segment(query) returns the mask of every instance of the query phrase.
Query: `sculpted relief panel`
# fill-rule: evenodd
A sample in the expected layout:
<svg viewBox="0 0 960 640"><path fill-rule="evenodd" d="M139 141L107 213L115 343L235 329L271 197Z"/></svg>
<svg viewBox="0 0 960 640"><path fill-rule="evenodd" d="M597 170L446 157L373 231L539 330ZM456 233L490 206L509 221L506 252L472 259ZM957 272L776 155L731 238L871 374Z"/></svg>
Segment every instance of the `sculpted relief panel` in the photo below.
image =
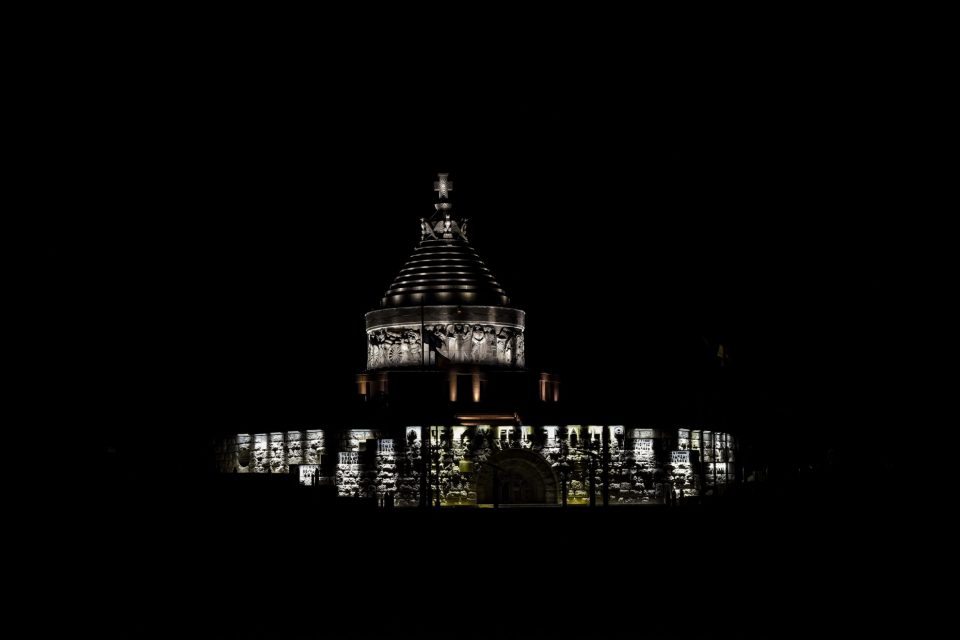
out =
<svg viewBox="0 0 960 640"><path fill-rule="evenodd" d="M454 363L511 366L525 366L523 329L500 325L436 324L426 326L427 350L421 355L421 327L392 327L368 331L368 369L391 367L419 366L423 360L427 364L435 364L442 358Z"/></svg>
<svg viewBox="0 0 960 640"><path fill-rule="evenodd" d="M393 329L382 329L368 334L368 369L398 366L408 366L421 364L421 344L419 328L415 329L397 328Z"/></svg>

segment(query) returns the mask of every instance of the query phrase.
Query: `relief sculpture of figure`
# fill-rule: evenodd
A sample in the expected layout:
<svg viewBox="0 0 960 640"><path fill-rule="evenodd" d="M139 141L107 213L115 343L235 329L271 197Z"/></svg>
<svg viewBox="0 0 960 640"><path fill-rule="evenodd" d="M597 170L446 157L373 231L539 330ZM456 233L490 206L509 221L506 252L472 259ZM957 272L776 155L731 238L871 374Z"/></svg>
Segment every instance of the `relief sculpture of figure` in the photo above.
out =
<svg viewBox="0 0 960 640"><path fill-rule="evenodd" d="M514 364L515 350L515 336L514 332L510 331L509 336L505 344L504 359L505 364L512 365Z"/></svg>
<svg viewBox="0 0 960 640"><path fill-rule="evenodd" d="M508 349L509 351L509 344L512 337L512 332L507 328L502 328L497 336L497 361L501 364L509 364Z"/></svg>
<svg viewBox="0 0 960 640"><path fill-rule="evenodd" d="M472 347L471 340L472 329L470 325L456 324L457 340L457 353L456 362L465 362L469 361Z"/></svg>
<svg viewBox="0 0 960 640"><path fill-rule="evenodd" d="M387 360L389 348L389 335L387 329L382 329L377 332L377 337L381 353L381 361L385 364Z"/></svg>
<svg viewBox="0 0 960 640"><path fill-rule="evenodd" d="M454 361L457 359L457 346L455 326L452 324L448 324L445 329L447 350L446 348L446 357Z"/></svg>
<svg viewBox="0 0 960 640"><path fill-rule="evenodd" d="M493 326L486 326L484 329L484 340L483 361L488 363L495 364L497 361L497 348L496 331Z"/></svg>
<svg viewBox="0 0 960 640"><path fill-rule="evenodd" d="M406 330L403 335L402 354L401 362L409 364L415 364L419 363L421 358L420 347L420 338L419 331L415 330Z"/></svg>
<svg viewBox="0 0 960 640"><path fill-rule="evenodd" d="M525 353L524 336L523 332L518 332L515 339L516 347L516 353L517 365L521 367L525 366Z"/></svg>
<svg viewBox="0 0 960 640"><path fill-rule="evenodd" d="M447 356L447 347L448 345L446 328L442 325L435 325L432 329L433 340L431 344L433 349L439 354L445 357Z"/></svg>
<svg viewBox="0 0 960 640"><path fill-rule="evenodd" d="M474 325L472 329L471 361L478 362L482 361L484 346L484 336L483 327L480 325Z"/></svg>
<svg viewBox="0 0 960 640"><path fill-rule="evenodd" d="M384 345L386 332L383 329L369 335L369 344L368 359L370 368L376 368L384 365L385 351Z"/></svg>

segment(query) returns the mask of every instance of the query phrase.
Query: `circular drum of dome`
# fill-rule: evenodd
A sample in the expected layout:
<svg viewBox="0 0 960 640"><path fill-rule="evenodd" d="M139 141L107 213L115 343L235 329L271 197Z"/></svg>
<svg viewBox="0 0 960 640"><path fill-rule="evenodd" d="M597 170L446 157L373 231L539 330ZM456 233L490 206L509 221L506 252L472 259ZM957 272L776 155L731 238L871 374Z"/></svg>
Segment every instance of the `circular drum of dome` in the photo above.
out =
<svg viewBox="0 0 960 640"><path fill-rule="evenodd" d="M453 364L472 364L521 368L525 367L524 344L524 312L518 309L494 306L460 306L432 305L420 307L401 307L380 309L366 313L366 328L368 343L367 369L378 369L441 364L444 360ZM425 342L421 337L422 331L425 335Z"/></svg>

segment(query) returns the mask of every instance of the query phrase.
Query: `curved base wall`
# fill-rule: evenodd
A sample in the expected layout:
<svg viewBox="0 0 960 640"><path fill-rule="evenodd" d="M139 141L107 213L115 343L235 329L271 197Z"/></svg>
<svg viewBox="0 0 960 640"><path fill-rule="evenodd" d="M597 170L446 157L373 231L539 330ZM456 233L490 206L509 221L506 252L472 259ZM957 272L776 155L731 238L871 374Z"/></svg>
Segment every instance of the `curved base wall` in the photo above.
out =
<svg viewBox="0 0 960 640"><path fill-rule="evenodd" d="M501 503L560 504L564 494L569 505L589 505L591 492L599 505L605 486L611 504L660 503L722 492L737 481L736 441L730 434L708 430L626 428L617 425L495 426L448 425L436 427L411 426L392 430L364 429L320 429L266 433L242 433L219 442L218 465L222 473L287 474L292 483L310 486L327 486L340 497L387 498L395 506L417 506L420 502L422 457L428 448L434 452L430 473L431 501L439 485L441 505L477 506L494 502L494 492ZM501 472L495 480L491 464Z"/></svg>

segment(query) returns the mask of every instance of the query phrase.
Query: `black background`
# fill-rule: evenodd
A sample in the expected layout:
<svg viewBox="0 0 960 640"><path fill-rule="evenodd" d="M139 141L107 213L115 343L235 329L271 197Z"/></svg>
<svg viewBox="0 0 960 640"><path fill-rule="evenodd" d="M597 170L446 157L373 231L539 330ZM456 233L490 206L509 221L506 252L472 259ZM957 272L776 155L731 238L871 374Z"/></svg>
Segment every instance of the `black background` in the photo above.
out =
<svg viewBox="0 0 960 640"><path fill-rule="evenodd" d="M59 177L39 191L39 232L29 267L36 296L36 359L48 393L38 404L41 422L64 434L91 433L94 455L78 474L105 480L77 499L80 521L95 521L80 545L117 560L113 589L99 603L131 614L133 626L107 625L106 630L146 629L162 610L179 630L197 613L215 629L238 601L281 602L293 587L282 577L231 589L232 556L251 545L301 539L255 523L218 529L199 516L209 435L249 426L276 430L294 422L317 422L346 405L365 357L363 314L375 306L418 240L418 220L432 210L435 173L450 172L457 213L471 219L471 240L527 320L527 362L563 375L565 400L644 423L666 424L688 415L717 343L728 347L730 388L753 437L772 443L796 442L810 459L841 459L844 480L864 489L807 503L798 521L781 512L724 519L735 552L763 543L719 602L737 612L719 628L783 636L801 617L812 627L847 612L841 590L859 588L874 566L860 544L884 522L841 536L829 524L853 502L874 504L914 486L897 468L902 450L889 444L917 434L915 359L924 304L939 293L931 278L940 271L932 188L943 176L927 149L935 146L938 85L914 61L891 55L754 56L727 64L705 57L684 68L558 62L523 65L516 81L489 69L474 75L433 61L414 72L384 64L356 68L330 56L314 68L291 55L241 57L226 50L171 56L167 48L127 57L124 47L105 47L92 57L62 59L45 81L55 94L36 106L45 126L33 153ZM658 591L631 571L594 571L590 531L636 543L629 521L573 526L586 559L551 566L558 583L580 594L599 581L620 595L641 591L645 603ZM369 549L347 559L327 550L328 569L361 591L385 541L360 520L307 536ZM354 624L360 601L343 590L292 594L317 605L315 621ZM646 525L643 545L700 544L681 524ZM154 608L149 601L153 571L185 587L185 599ZM692 627L656 626L666 634L716 626L708 607L691 612L675 605ZM405 581L418 595L435 587L428 571ZM480 538L505 535L501 524L468 524ZM566 558L568 544L543 536L549 551ZM131 610L124 585L146 588ZM531 603L558 605L528 584ZM465 633L453 608L446 631ZM510 575L530 575L502 573L500 591L515 593ZM660 556L659 575L674 568L670 554ZM462 541L465 534L447 523L446 538ZM474 615L486 616L482 598L472 598ZM418 613L417 628L437 629ZM611 615L610 626L634 627Z"/></svg>
<svg viewBox="0 0 960 640"><path fill-rule="evenodd" d="M461 96L437 87L433 96L374 89L356 96L335 84L295 85L296 75L246 74L208 79L198 71L180 77L142 73L120 84L109 70L98 71L61 141L76 172L59 190L66 205L51 213L40 260L53 335L65 382L119 445L137 447L143 426L171 419L205 433L251 424L310 421L349 396L365 358L363 322L418 241L418 218L432 212L435 172L451 172L458 215L470 217L472 241L516 304L528 312L530 366L561 373L569 401L604 406L641 421L667 422L685 416L694 372L723 343L742 391L770 413L769 430L800 424L812 431L844 438L869 416L891 421L889 406L878 410L872 399L897 400L892 381L913 343L902 335L930 269L916 222L922 215L910 137L922 135L905 122L890 77L780 75L706 85L693 95L652 89L610 94L563 86L550 90ZM858 406L857 416L846 415L836 402Z"/></svg>

